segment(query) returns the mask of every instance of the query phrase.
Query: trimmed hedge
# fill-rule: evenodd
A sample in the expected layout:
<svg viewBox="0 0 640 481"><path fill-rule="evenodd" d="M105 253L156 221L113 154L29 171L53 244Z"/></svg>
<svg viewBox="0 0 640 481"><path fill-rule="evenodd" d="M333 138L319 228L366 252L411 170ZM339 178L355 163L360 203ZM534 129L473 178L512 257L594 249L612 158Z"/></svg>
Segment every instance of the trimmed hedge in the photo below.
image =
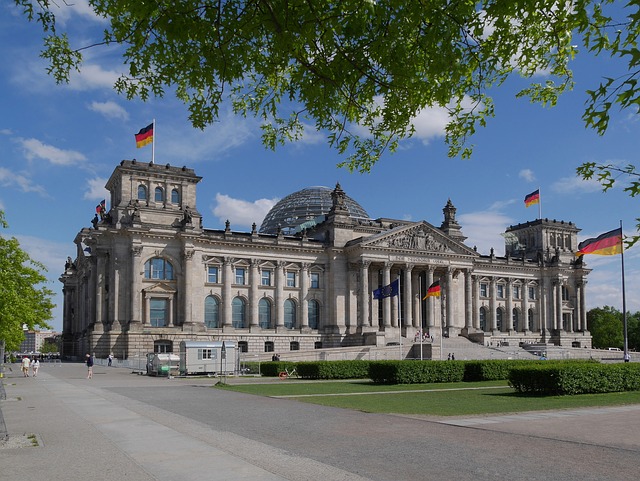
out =
<svg viewBox="0 0 640 481"><path fill-rule="evenodd" d="M526 393L548 395L569 395L593 393L621 392L626 391L640 390L640 364L611 364L564 362L552 362L538 365L523 367L516 367L511 370L509 377L509 384L519 392Z"/></svg>
<svg viewBox="0 0 640 481"><path fill-rule="evenodd" d="M266 362L262 362L260 365L260 372L263 376L272 377L277 377L281 371L285 371L285 369L290 371L298 365L299 363L287 361L270 361Z"/></svg>
<svg viewBox="0 0 640 481"><path fill-rule="evenodd" d="M370 364L369 374L372 381L376 383L395 384L408 384L427 383L450 382L459 382L464 380L464 374L465 370L463 361L372 361Z"/></svg>
<svg viewBox="0 0 640 481"><path fill-rule="evenodd" d="M297 371L300 376L306 379L369 379L369 369L370 361L362 360L346 360L344 361L323 361L301 362L297 364Z"/></svg>

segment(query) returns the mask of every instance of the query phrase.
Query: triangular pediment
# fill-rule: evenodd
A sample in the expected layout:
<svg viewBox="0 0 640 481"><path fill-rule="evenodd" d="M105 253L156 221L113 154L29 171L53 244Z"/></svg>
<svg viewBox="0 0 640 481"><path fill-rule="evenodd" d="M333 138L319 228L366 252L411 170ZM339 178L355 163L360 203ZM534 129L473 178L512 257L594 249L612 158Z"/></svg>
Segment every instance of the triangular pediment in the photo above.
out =
<svg viewBox="0 0 640 481"><path fill-rule="evenodd" d="M418 253L447 254L472 255L477 255L477 252L461 243L449 237L441 231L426 222L420 222L414 224L401 226L369 237L362 238L359 247L392 249L405 252L410 251Z"/></svg>
<svg viewBox="0 0 640 481"><path fill-rule="evenodd" d="M164 283L158 283L143 289L143 292L151 294L171 294L175 293L175 288L171 286Z"/></svg>

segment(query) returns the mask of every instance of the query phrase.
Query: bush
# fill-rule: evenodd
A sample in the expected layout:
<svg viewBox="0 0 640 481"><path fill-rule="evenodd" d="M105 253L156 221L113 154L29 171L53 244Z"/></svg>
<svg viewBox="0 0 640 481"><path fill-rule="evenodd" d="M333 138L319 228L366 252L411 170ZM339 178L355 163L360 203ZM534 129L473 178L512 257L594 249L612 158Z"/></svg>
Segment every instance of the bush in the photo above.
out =
<svg viewBox="0 0 640 481"><path fill-rule="evenodd" d="M509 384L519 392L552 395L567 395L596 393L619 392L635 390L640 390L640 364L611 364L564 362L562 363L549 363L512 369L509 378Z"/></svg>
<svg viewBox="0 0 640 481"><path fill-rule="evenodd" d="M301 362L297 364L297 371L300 376L306 379L369 379L369 367L370 361L364 360L348 360L346 361L323 361Z"/></svg>
<svg viewBox="0 0 640 481"><path fill-rule="evenodd" d="M459 382L464 380L464 362L460 361L374 361L370 363L370 377L374 383L399 384L435 383L444 382Z"/></svg>

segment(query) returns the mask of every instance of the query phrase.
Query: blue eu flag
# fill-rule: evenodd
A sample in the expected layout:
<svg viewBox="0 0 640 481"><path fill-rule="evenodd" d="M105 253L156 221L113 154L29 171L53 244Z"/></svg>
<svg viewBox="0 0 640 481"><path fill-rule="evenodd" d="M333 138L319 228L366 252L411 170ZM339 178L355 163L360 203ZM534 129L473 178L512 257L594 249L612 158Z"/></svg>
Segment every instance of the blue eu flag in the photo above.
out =
<svg viewBox="0 0 640 481"><path fill-rule="evenodd" d="M379 288L373 291L374 299L380 299L397 296L399 291L399 278L388 285Z"/></svg>

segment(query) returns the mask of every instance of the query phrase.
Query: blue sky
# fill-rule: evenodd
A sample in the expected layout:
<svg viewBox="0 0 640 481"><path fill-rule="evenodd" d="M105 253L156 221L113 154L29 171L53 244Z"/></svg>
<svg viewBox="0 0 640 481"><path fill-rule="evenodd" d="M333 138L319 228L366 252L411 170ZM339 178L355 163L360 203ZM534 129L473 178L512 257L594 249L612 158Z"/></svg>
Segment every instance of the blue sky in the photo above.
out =
<svg viewBox="0 0 640 481"><path fill-rule="evenodd" d="M504 255L503 233L506 227L538 218L538 206L524 208L524 196L540 187L542 217L573 222L580 228L579 241L618 227L621 219L627 235L635 231L638 202L617 188L605 194L596 183L579 180L574 171L583 161L624 164L636 162L640 125L634 111L613 112L609 131L602 137L584 127L581 117L586 99L585 90L596 87L601 76L625 73L617 62L580 55L572 65L577 89L561 98L556 108L548 109L513 96L524 81L514 78L493 93L497 116L471 140L476 147L471 160L449 159L444 141L444 115L436 110L425 111L416 119L417 137L402 143L398 152L382 159L369 174L350 173L335 166L342 159L325 145L325 135L310 131L302 141L271 152L262 147L258 121L236 117L224 105L220 122L203 131L190 127L186 107L170 96L145 102L129 101L115 93L111 86L123 69L113 48L87 50L83 73L73 76L70 85L58 86L46 73L46 64L39 56L43 35L38 25L29 23L9 1L0 7L0 183L0 203L10 227L1 234L16 237L27 252L47 267L57 306L51 326L60 331L62 326L62 302L60 278L67 256L75 256L74 237L81 228L90 227L96 204L108 196L103 186L117 164L124 159L151 160L151 146L136 150L133 134L156 119L155 163L189 166L204 178L198 188L198 210L203 214L205 228L222 228L229 218L232 230L248 230L254 221L259 225L269 208L282 197L308 186L341 184L346 193L360 203L371 217L384 217L429 222L438 227L443 219L442 209L451 198L468 244L486 255L493 246L497 255ZM609 305L622 308L620 256L587 256L586 263L592 270L587 287L587 308ZM89 13L85 0L76 0L73 7L66 7L60 21L76 46L95 42L105 25ZM625 253L627 310L640 311L640 250L633 248Z"/></svg>

